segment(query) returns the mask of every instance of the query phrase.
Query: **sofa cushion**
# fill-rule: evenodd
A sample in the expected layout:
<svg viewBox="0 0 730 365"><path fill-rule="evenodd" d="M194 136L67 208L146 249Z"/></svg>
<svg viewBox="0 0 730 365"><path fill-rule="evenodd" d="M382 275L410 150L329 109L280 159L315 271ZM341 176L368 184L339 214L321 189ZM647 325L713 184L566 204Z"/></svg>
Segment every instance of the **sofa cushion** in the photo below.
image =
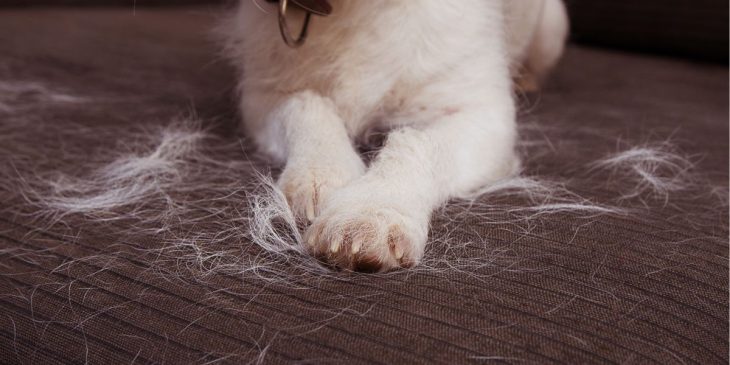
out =
<svg viewBox="0 0 730 365"><path fill-rule="evenodd" d="M220 15L208 9L96 9L76 10L18 9L0 12L0 234L0 362L7 363L414 363L726 363L728 359L728 68L572 46L547 88L537 96L519 98L526 177L565 185L572 192L549 207L536 200L546 195L495 193L471 202L454 202L435 213L426 261L420 268L388 274L313 273L298 265L305 259L265 253L251 241L248 201L256 197L258 173L267 174L268 164L255 156L246 140L238 140L233 71L222 61L207 31ZM181 117L200 119L209 136L199 141L207 153L185 159L190 176L166 176L151 201L95 214L40 214L65 202L42 200L31 192L45 181L63 186L76 176L87 176L89 166L105 166L117 154L137 156L150 148L145 143ZM669 182L687 184L686 188L633 195L645 180L630 171L596 169L595 162L621 151L659 151L659 160L669 160ZM205 182L198 189L176 190L175 184L192 176ZM143 226L138 218L153 216L158 212L175 213L156 220L160 226Z"/></svg>

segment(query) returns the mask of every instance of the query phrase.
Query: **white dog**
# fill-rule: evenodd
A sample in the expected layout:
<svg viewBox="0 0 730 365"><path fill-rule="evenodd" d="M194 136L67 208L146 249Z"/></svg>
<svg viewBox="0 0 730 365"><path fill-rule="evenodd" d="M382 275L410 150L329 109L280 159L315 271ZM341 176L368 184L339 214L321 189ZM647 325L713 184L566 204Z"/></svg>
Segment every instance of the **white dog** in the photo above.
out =
<svg viewBox="0 0 730 365"><path fill-rule="evenodd" d="M295 49L283 43L278 22L279 5L263 1L243 0L234 18L225 27L228 54L240 69L241 110L247 135L253 138L260 149L285 166L278 183L295 214L311 223L304 237L312 253L344 269L380 271L417 264L425 249L431 212L452 197L466 197L485 185L518 172L520 163L515 153L516 132L513 78L520 77L524 84L534 84L557 62L563 50L568 24L562 0L330 0L332 15L312 17L307 42ZM373 129L391 131L376 158L367 167L353 143ZM285 19L295 37L304 23L305 11L290 3Z"/></svg>

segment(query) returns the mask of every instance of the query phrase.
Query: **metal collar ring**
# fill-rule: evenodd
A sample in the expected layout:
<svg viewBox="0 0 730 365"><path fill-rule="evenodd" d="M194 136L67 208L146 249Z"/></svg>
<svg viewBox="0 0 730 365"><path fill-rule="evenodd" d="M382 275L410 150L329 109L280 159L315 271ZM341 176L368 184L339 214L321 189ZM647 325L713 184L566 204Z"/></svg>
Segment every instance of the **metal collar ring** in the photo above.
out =
<svg viewBox="0 0 730 365"><path fill-rule="evenodd" d="M303 45L306 40L311 17L312 13L308 11L306 13L303 26L297 38L292 37L286 18L287 12L288 0L279 0L279 8L278 21L281 34L284 41L289 47L297 48Z"/></svg>

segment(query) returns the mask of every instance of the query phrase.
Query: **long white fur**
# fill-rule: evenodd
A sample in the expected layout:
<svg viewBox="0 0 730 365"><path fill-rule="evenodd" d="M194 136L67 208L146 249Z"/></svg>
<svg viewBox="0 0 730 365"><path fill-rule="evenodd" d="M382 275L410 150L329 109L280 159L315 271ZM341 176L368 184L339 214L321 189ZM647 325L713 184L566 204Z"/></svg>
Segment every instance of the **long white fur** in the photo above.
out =
<svg viewBox="0 0 730 365"><path fill-rule="evenodd" d="M84 224L107 223L107 234L120 237L134 245L123 244L103 255L84 258L81 262L94 262L103 267L110 267L128 256L147 261L160 273L172 278L203 280L212 275L232 275L297 286L301 278L325 280L334 274L309 255L301 230L303 221L291 210L284 194L265 172L250 178L254 165L243 154L237 142L226 143L202 129L199 121L181 119L163 128L95 127L67 124L60 126L47 122L31 126L26 125L0 124L0 135L15 143L0 144L0 154L11 157L0 166L0 191L12 212L37 218L51 229L65 231L70 240ZM570 214L589 224L602 215L634 214L625 208L627 195L651 204L657 194L674 199L673 193L689 194L710 193L708 185L690 168L693 164L668 142L631 147L586 166L587 173L607 175L607 186L616 188L616 199L599 203L571 191L572 180L549 179L543 176L524 176L497 181L468 198L455 200L436 212L436 220L448 222L441 234L432 235L429 249L415 271L457 271L478 277L491 269L520 270L519 258L504 251L486 238L477 237L468 241L457 239L448 232L465 229L464 223L476 220L482 225L509 226L519 238L555 214ZM46 140L66 134L75 138L101 139L118 142L99 151L94 160L85 149L62 149L58 146L37 144L28 138ZM672 189L637 183L637 177L673 182ZM31 260L44 253L12 250L1 253ZM635 164L654 166L645 174L637 175L632 171ZM140 242L159 242L158 247L139 246ZM59 171L59 162L68 168Z"/></svg>
<svg viewBox="0 0 730 365"><path fill-rule="evenodd" d="M692 156L686 157L669 141L664 142L633 146L625 150L606 157L592 164L593 169L608 169L612 174L622 176L624 180L633 182L629 190L623 193L623 199L629 199L639 197L643 195L649 197L656 197L667 200L670 193L687 189L695 184L691 172L695 165Z"/></svg>
<svg viewBox="0 0 730 365"><path fill-rule="evenodd" d="M228 38L227 50L233 63L242 69L239 85L244 126L261 150L286 166L278 182L295 214L312 222L305 235L311 252L345 268L356 268L362 264L373 269L384 270L417 264L424 253L431 211L453 197L467 196L483 186L515 174L520 164L515 152L516 130L512 83L515 65L539 63L541 67L527 67L527 71L544 72L560 57L567 30L567 20L561 0L522 1L466 0L456 2L393 0L351 1L333 0L335 12L331 17L314 19L306 45L294 51L281 43L274 6L244 0L224 31ZM382 150L366 170L352 143L372 129L392 129ZM304 13L292 11L291 22L294 29L301 25Z"/></svg>
<svg viewBox="0 0 730 365"><path fill-rule="evenodd" d="M39 82L23 80L0 80L0 113L16 113L28 110L27 106L32 105L35 107L45 107L56 104L73 104L84 103L90 99L61 91L56 88L50 87Z"/></svg>

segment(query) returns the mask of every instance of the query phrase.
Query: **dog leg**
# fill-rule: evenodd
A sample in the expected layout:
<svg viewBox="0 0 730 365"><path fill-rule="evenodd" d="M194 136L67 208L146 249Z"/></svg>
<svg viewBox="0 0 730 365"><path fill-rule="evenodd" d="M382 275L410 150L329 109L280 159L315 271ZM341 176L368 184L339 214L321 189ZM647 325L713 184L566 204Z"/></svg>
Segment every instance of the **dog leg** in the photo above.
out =
<svg viewBox="0 0 730 365"><path fill-rule="evenodd" d="M391 132L384 147L365 175L334 193L306 234L306 240L313 254L345 269L368 271L386 271L394 268L414 266L422 257L426 243L431 212L453 196L467 195L485 184L515 173L519 163L514 152L515 129L512 99L507 95L501 107L454 111L437 122L418 128L407 127Z"/></svg>
<svg viewBox="0 0 730 365"><path fill-rule="evenodd" d="M566 41L569 29L569 24L567 12L564 3L560 0L545 0L540 18L528 51L527 57L524 65L525 73L519 81L520 86L527 91L537 91L544 80L549 73L555 66L563 54Z"/></svg>
<svg viewBox="0 0 730 365"><path fill-rule="evenodd" d="M332 101L313 92L306 91L289 96L269 114L265 123L265 140L259 142L272 147L278 145L286 160L286 165L277 183L285 195L290 206L296 216L312 221L318 214L323 202L332 192L363 174L366 168L353 146L343 123Z"/></svg>

